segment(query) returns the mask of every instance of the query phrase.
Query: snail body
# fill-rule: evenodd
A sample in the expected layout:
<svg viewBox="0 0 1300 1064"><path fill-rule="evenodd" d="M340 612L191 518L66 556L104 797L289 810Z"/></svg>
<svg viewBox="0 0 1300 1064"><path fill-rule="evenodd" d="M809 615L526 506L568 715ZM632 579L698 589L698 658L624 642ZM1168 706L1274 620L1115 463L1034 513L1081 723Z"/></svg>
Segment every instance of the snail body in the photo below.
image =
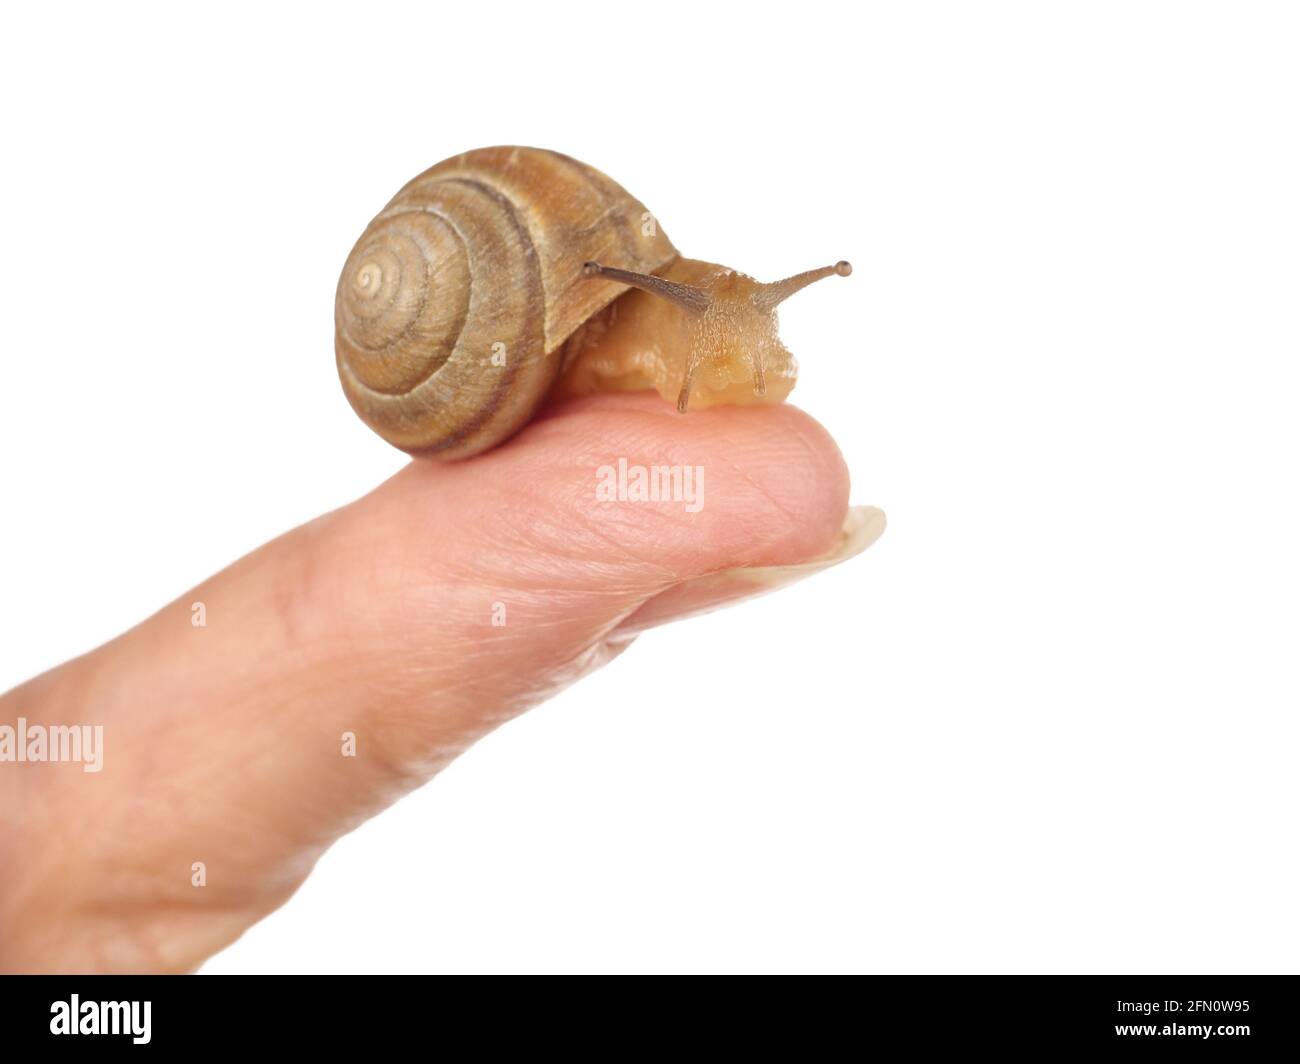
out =
<svg viewBox="0 0 1300 1064"><path fill-rule="evenodd" d="M775 307L784 298L820 277L850 272L846 262L767 285L716 264L681 258L646 207L605 175L569 157L541 149L501 147L475 150L437 164L408 183L366 228L344 265L336 295L336 362L345 394L358 415L385 440L409 453L447 459L470 457L505 441L525 424L548 395L653 387L679 406L781 401L794 385L795 361L777 337Z"/></svg>

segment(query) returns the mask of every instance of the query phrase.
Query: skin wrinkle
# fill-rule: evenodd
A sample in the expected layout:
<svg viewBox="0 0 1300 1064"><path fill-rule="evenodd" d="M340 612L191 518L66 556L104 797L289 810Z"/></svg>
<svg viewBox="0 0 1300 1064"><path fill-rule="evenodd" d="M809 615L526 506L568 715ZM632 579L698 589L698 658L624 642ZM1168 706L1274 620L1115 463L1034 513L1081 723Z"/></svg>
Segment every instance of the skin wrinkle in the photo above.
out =
<svg viewBox="0 0 1300 1064"><path fill-rule="evenodd" d="M846 497L849 485L848 469L838 451L834 448L829 436L817 423L805 418L795 418L788 427L791 434L799 443L804 454L814 459L816 470L809 479L813 482L843 480ZM840 531L839 526L828 525L828 533L820 547L826 547ZM806 525L795 525L792 531L798 531ZM821 445L820 449L814 443L814 436Z"/></svg>
<svg viewBox="0 0 1300 1064"><path fill-rule="evenodd" d="M444 618L450 613L458 613L457 622L466 625L464 637L443 634L437 641L439 652L445 656L450 648L463 652L454 663L447 661L440 663L460 672L472 670L488 653L488 648L496 646L503 640L526 638L531 629L547 624L546 613L577 611L592 599L617 601L627 596L608 590L578 592L555 585L515 589L477 584L454 585L456 597L469 597L475 608L460 611L450 610L443 604L418 602L408 615L416 630L427 631L421 620L426 611L438 618ZM503 628L492 628L488 611L491 603L499 600L507 602L507 617L513 619ZM453 588L445 585L441 590L446 594ZM466 591L470 588L479 589L471 594Z"/></svg>
<svg viewBox="0 0 1300 1064"><path fill-rule="evenodd" d="M752 474L741 468L735 459L725 456L729 470L750 487L774 509L782 516L790 519L792 525L797 525L798 516L776 498L772 491L758 481ZM735 441L729 433L723 431L719 436L729 443L735 445Z"/></svg>
<svg viewBox="0 0 1300 1064"><path fill-rule="evenodd" d="M572 560L589 556L590 547L579 537L575 539L573 514L563 512L553 525L537 516L550 511L556 505L552 497L521 499L519 493L506 491L493 485L495 504L485 510L492 517L477 525L472 549L461 558L441 556L440 562L462 576L481 579L486 565L496 558L507 559L510 571L515 571L527 559L520 556L519 546L529 546L538 557L537 564L545 570L554 560ZM580 529L584 534L600 538L619 563L633 560L625 548L592 525ZM539 539L538 532L546 528L555 528L555 533L547 540ZM528 519L515 521L513 514L529 514ZM459 486L452 484L453 491Z"/></svg>
<svg viewBox="0 0 1300 1064"><path fill-rule="evenodd" d="M729 463L733 471L750 485L760 497L772 506L780 515L788 520L794 527L801 518L784 506L760 484L733 463ZM762 537L757 535L752 538L758 539L761 545L758 551L753 552L753 556L761 557L769 553L771 548L783 541L787 537L779 536ZM774 525L766 521L759 521L756 526L765 533ZM719 566L714 572L720 571L731 566ZM750 565L757 564L751 561Z"/></svg>
<svg viewBox="0 0 1300 1064"><path fill-rule="evenodd" d="M827 438L825 430L805 419L794 419L789 426L791 437L800 445L802 452L814 462L819 470L830 473L840 471L830 469L830 456L812 444L811 435L817 434L824 442ZM843 467L843 459L838 463Z"/></svg>
<svg viewBox="0 0 1300 1064"><path fill-rule="evenodd" d="M674 578L665 566L656 564L652 561L635 555L618 545L616 535L593 523L586 530L588 536L598 541L602 547L614 556L614 560L586 564L584 575L589 576L592 585L598 587L605 582L605 574L612 572L626 572L629 563L644 567L646 572L643 578L639 572L633 580L634 585L653 580L663 583L670 583ZM578 560L590 557L590 548L585 546L581 549L576 546L572 552L555 552L545 560L550 561L557 559ZM557 525L557 539L562 539ZM606 585L603 590L610 590Z"/></svg>
<svg viewBox="0 0 1300 1064"><path fill-rule="evenodd" d="M676 506L661 509L651 505L639 507L638 512L648 512L663 520L680 520L688 523L694 531L704 532L699 526L704 522L692 520L700 515L683 514L679 516L675 513ZM621 453L630 456L639 450L652 449L635 442L635 433L638 428L635 417L630 415L627 425L621 427L621 433L632 435L632 440L627 440L622 448L611 448L611 453ZM681 453L681 445L674 440L669 452L659 457L653 462L645 461L645 465L696 465L697 461L686 461ZM643 416L645 420L653 422L656 427L661 427L664 421L680 423L681 416L670 408L662 408L668 412L635 411L636 415ZM737 467L734 461L729 463L729 468L743 479L761 495L780 509L779 503L750 477ZM794 516L789 510L782 509L782 515L790 519ZM661 441L658 450L664 449ZM606 462L609 456L605 454Z"/></svg>
<svg viewBox="0 0 1300 1064"><path fill-rule="evenodd" d="M552 522L539 517L549 503L541 502L521 505L517 497L503 507L509 512L529 513L531 517L520 525L511 520L509 534L494 526L486 544L495 548L492 557L507 558L512 574L534 565L542 571L551 569L555 561L585 561L593 555L591 540L597 541L608 559L602 565L609 571L626 572L629 564L644 566L648 575L663 581L672 580L672 575L663 564L636 555L618 540L615 532L608 531L602 526L608 522L603 514L600 522L592 520L587 507L579 506ZM485 558L481 555L464 560L465 569L481 575ZM521 558L518 551L521 544L529 546L535 559ZM594 585L601 581L602 570L591 570ZM576 523L582 535L572 534Z"/></svg>
<svg viewBox="0 0 1300 1064"><path fill-rule="evenodd" d="M633 562L647 564L646 560L636 555L626 543L621 543L604 528L612 515L595 501L594 464L590 469L571 474L565 469L557 492L541 499L533 499L533 506L509 510L512 529L552 557L582 558L590 556L587 544L573 539L575 527L584 535L597 538L611 560L617 564ZM536 515L549 513L553 508L556 512L556 522L539 522ZM549 533L543 545L536 539L540 530ZM662 573L663 566L652 562L655 570Z"/></svg>

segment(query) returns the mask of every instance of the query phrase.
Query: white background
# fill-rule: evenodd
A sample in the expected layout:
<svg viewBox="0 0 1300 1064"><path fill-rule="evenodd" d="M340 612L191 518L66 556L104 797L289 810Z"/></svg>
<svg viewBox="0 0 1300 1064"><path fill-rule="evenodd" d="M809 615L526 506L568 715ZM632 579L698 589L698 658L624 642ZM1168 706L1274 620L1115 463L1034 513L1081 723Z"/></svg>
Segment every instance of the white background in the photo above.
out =
<svg viewBox="0 0 1300 1064"><path fill-rule="evenodd" d="M1299 945L1297 836L1300 585L1297 490L1300 243L1299 33L1286 4L616 4L594 4L253 7L6 9L0 34L0 297L4 370L0 446L0 688L100 643L263 540L364 492L404 463L349 412L332 367L332 302L338 268L368 220L407 178L449 154L494 142L552 146L597 165L648 203L682 250L771 278L846 256L855 277L815 288L783 309L783 336L804 367L795 400L836 434L854 474L854 499L888 511L885 537L862 558L775 597L647 635L613 666L487 739L431 784L335 846L294 900L209 964L206 971L1296 971Z"/></svg>

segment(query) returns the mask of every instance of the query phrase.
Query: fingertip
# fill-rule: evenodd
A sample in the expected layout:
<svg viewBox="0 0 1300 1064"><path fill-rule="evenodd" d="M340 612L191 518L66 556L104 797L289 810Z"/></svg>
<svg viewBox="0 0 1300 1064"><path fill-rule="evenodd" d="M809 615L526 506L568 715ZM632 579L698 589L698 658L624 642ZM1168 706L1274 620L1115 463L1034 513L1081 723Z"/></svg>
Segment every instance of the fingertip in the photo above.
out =
<svg viewBox="0 0 1300 1064"><path fill-rule="evenodd" d="M622 537L650 542L672 568L702 571L724 565L785 565L817 555L838 537L848 505L849 473L839 449L823 425L788 403L696 410L683 417L654 393L610 393L585 397L552 408L501 452L492 473L513 484L516 494L546 483L553 496L579 500L582 518L598 527L615 526ZM667 470L675 476L692 476L697 499L644 500L636 498L635 477ZM602 476L616 488L617 498L602 499L598 490Z"/></svg>
<svg viewBox="0 0 1300 1064"><path fill-rule="evenodd" d="M510 442L476 458L456 463L417 462L365 501L354 516L368 525L372 556L385 555L393 572L453 573L490 584L602 595L653 595L676 582L725 568L797 564L820 555L838 539L848 507L849 476L841 453L826 429L790 404L712 408L681 415L654 393L605 393L550 406Z"/></svg>

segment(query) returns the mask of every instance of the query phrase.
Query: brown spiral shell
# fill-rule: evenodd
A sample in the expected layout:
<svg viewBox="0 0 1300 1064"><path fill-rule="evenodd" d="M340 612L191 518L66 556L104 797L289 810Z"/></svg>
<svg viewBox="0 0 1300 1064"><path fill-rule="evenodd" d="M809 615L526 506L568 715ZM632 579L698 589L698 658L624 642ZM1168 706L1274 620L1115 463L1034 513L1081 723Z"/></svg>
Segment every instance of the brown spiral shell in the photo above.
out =
<svg viewBox="0 0 1300 1064"><path fill-rule="evenodd" d="M410 453L450 459L481 453L512 435L530 418L560 372L564 341L627 288L623 284L583 276L583 262L593 260L648 274L672 262L678 254L642 204L609 178L581 162L551 151L521 147L476 149L438 164L410 181L366 228L343 267L336 294L336 360L343 388L356 413L385 440Z"/></svg>

